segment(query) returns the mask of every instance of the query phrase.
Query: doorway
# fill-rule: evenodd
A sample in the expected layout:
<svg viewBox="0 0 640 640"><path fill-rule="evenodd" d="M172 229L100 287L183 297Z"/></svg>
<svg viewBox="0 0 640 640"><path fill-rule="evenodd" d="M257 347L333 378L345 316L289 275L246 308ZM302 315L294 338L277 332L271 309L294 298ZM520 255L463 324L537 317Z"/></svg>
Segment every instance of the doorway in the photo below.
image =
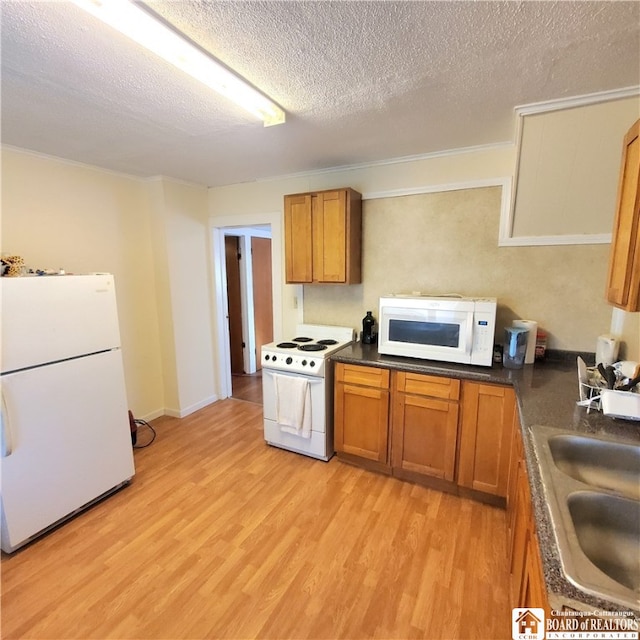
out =
<svg viewBox="0 0 640 640"><path fill-rule="evenodd" d="M226 264L226 235L235 235L239 240L241 254L246 245L246 237L268 238L271 242L271 297L272 333L274 338L283 334L283 307L284 281L283 264L280 257L283 253L282 211L275 211L271 213L263 213L217 216L211 219L212 227L214 306L215 323L216 367L219 399L233 396L232 383L228 312ZM241 295L245 305L249 295L253 298L253 276L244 277L242 270L246 268L246 261L241 258ZM260 346L270 341L265 338L256 338L253 332L255 328L249 334L254 346L246 346L243 363L247 362L259 339ZM257 372L257 355L254 350L252 362L253 368L244 368L248 372ZM253 312L243 317L243 331L246 322L256 322ZM302 314L302 303L295 310L296 314ZM260 292L268 290L268 285L260 285ZM252 289L247 286L250 280ZM248 253L251 253L250 241Z"/></svg>
<svg viewBox="0 0 640 640"><path fill-rule="evenodd" d="M244 350L245 344L243 340L242 317L241 282L239 237L228 235L225 238L225 255L229 333L229 345L231 361L231 375L241 375L245 373L244 360Z"/></svg>
<svg viewBox="0 0 640 640"><path fill-rule="evenodd" d="M230 364L231 384L230 395L235 398L262 403L262 390L260 352L262 345L273 341L273 310L272 243L269 228L237 228L224 230L226 303L228 328L228 349Z"/></svg>

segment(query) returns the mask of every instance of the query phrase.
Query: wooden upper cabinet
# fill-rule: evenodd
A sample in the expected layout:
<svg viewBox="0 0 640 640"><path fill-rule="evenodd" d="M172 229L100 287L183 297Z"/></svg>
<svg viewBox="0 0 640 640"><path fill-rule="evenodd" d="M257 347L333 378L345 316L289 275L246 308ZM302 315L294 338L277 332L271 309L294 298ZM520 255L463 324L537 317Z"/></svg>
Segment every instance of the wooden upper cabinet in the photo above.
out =
<svg viewBox="0 0 640 640"><path fill-rule="evenodd" d="M312 198L310 194L285 196L285 242L286 264L286 282L312 282L313 275L312 271L313 259L312 228Z"/></svg>
<svg viewBox="0 0 640 640"><path fill-rule="evenodd" d="M286 195L284 201L285 223L285 247L286 279L287 283L331 283L354 284L361 282L361 195L350 188L302 194Z"/></svg>
<svg viewBox="0 0 640 640"><path fill-rule="evenodd" d="M612 239L606 300L612 304L627 311L640 311L640 119L630 129L624 139L621 168L619 181L617 205Z"/></svg>
<svg viewBox="0 0 640 640"><path fill-rule="evenodd" d="M514 420L514 414L516 410L515 393L513 388L465 381L463 385L462 416L460 434L460 442L458 480L458 485L486 493L506 498L509 473L509 468Z"/></svg>

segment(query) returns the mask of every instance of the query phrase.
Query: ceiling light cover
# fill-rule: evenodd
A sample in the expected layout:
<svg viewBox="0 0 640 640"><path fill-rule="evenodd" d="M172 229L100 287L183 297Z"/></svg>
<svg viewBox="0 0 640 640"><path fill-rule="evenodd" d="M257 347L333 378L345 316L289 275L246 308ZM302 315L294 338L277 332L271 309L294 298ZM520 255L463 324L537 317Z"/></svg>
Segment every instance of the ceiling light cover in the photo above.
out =
<svg viewBox="0 0 640 640"><path fill-rule="evenodd" d="M189 42L178 33L129 0L72 0L75 4L183 71L237 104L263 121L265 126L280 124L285 122L285 112L277 105L246 82Z"/></svg>

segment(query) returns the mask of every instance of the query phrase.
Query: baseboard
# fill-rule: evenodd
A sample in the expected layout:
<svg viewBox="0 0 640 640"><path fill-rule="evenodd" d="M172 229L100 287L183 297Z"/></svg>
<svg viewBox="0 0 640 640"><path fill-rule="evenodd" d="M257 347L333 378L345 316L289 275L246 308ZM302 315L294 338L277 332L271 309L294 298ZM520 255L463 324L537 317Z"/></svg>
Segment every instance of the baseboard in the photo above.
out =
<svg viewBox="0 0 640 640"><path fill-rule="evenodd" d="M183 418L219 400L218 395L213 395L183 409L177 409L165 408L164 415L177 418Z"/></svg>
<svg viewBox="0 0 640 640"><path fill-rule="evenodd" d="M163 409L157 409L141 417L137 416L133 416L137 419L141 419L147 422L151 421L164 415L165 415L165 410Z"/></svg>

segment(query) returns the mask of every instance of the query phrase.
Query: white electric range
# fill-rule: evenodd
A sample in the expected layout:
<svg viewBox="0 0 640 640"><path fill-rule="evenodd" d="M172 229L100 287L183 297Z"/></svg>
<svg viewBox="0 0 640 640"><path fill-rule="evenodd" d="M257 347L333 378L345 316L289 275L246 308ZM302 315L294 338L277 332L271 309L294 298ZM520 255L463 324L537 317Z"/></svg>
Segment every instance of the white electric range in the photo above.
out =
<svg viewBox="0 0 640 640"><path fill-rule="evenodd" d="M334 454L333 433L333 368L329 356L354 341L354 332L353 328L322 325L301 324L296 327L296 334L294 338L264 345L261 354L261 364L263 371L264 436L267 444L326 461Z"/></svg>

